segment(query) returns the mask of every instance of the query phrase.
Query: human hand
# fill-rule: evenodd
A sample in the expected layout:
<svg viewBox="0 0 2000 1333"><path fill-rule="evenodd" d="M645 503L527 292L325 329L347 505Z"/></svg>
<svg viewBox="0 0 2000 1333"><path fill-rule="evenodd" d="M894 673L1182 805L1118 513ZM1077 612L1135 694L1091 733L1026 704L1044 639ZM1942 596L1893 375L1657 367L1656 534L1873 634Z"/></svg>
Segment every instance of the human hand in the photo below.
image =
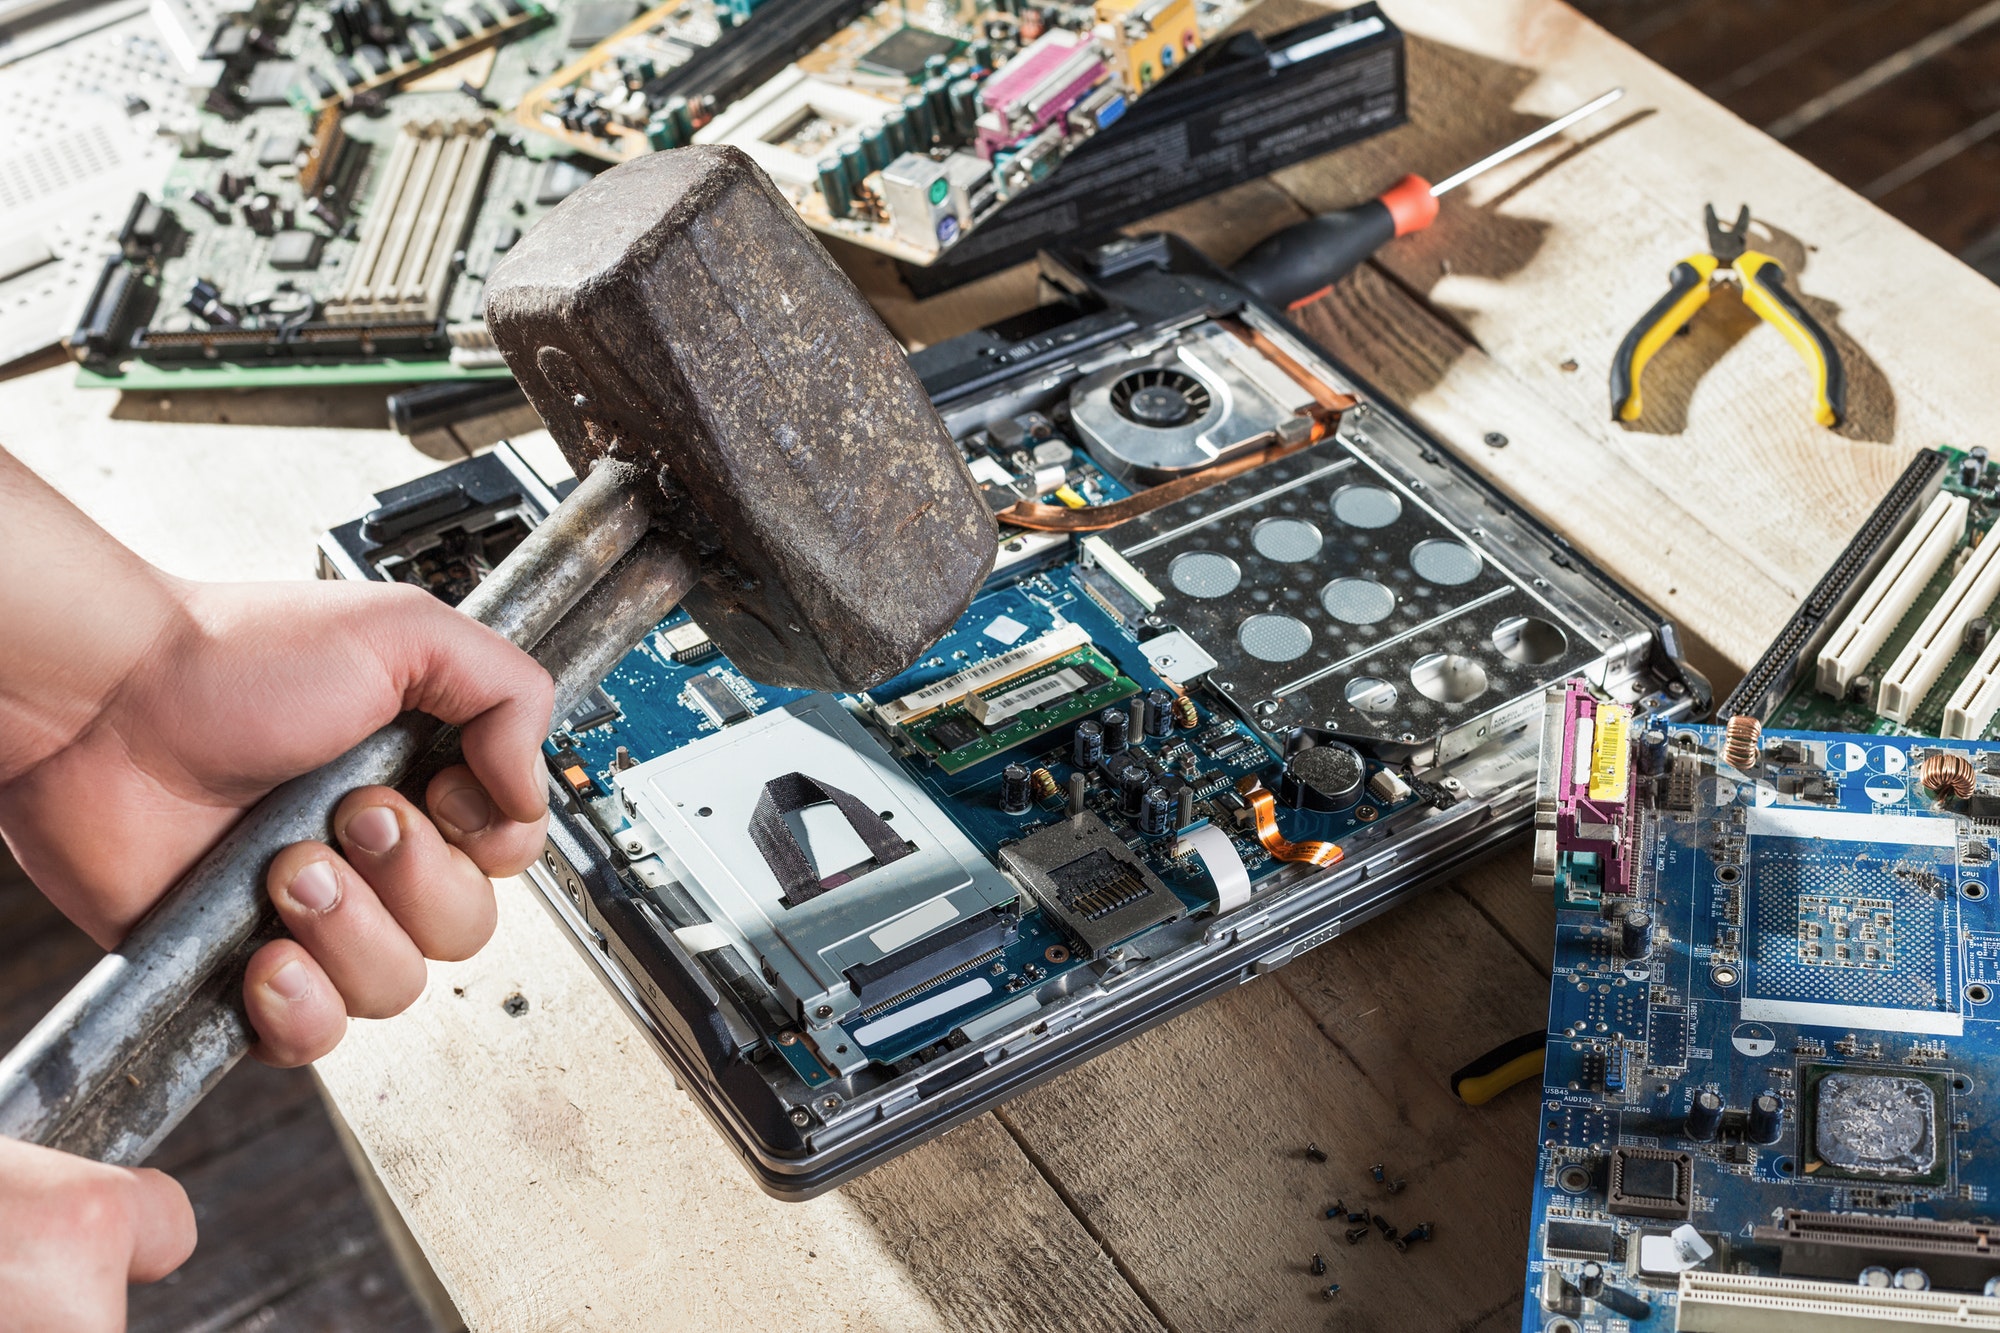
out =
<svg viewBox="0 0 2000 1333"><path fill-rule="evenodd" d="M0 1138L0 1309L4 1309L6 1327L21 1333L108 1333L125 1328L127 1284L159 1280L181 1264L193 1250L196 1234L194 1215L182 1187L160 1171L109 1166L41 1147Z"/></svg>
<svg viewBox="0 0 2000 1333"><path fill-rule="evenodd" d="M0 540L0 725L0 828L23 868L61 910L108 948L252 805L276 784L328 762L408 708L461 725L465 762L436 775L426 791L426 812L386 787L362 788L341 801L332 821L339 850L317 842L287 847L269 866L267 889L291 937L266 944L248 964L244 994L262 1060L283 1066L311 1061L334 1047L349 1016L388 1017L413 1003L425 984L425 958L463 959L486 941L496 918L489 876L518 874L539 854L547 815L540 745L547 729L553 686L541 666L501 637L412 586L355 583L195 584L173 579L139 560L0 452L0 522L43 557L33 569L4 534Z"/></svg>

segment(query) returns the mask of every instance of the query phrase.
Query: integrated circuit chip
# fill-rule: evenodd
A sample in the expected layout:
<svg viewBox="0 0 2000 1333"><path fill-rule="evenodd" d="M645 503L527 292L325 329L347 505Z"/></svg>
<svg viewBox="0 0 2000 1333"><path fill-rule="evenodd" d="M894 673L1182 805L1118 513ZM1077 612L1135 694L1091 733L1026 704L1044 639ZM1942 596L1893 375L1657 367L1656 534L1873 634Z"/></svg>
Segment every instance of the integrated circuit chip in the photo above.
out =
<svg viewBox="0 0 2000 1333"><path fill-rule="evenodd" d="M1616 1215L1682 1220L1691 1216L1693 1201L1691 1154L1650 1148L1621 1146L1614 1149L1610 1159L1607 1210Z"/></svg>
<svg viewBox="0 0 2000 1333"><path fill-rule="evenodd" d="M610 37L636 17L639 6L632 0L584 0L570 9L570 25L565 44L572 49L582 49L594 46Z"/></svg>
<svg viewBox="0 0 2000 1333"><path fill-rule="evenodd" d="M1815 1177L1840 1176L1862 1179L1897 1179L1923 1183L1942 1179L1944 1162L1939 1143L1939 1085L1929 1077L1913 1073L1816 1067L1808 1071L1812 1124L1807 1172Z"/></svg>
<svg viewBox="0 0 2000 1333"><path fill-rule="evenodd" d="M695 706L720 728L752 716L753 711L720 677L713 675L696 675L689 680L689 694Z"/></svg>
<svg viewBox="0 0 2000 1333"><path fill-rule="evenodd" d="M573 734L593 728L615 720L620 716L619 705L598 685L562 722L563 729Z"/></svg>
<svg viewBox="0 0 2000 1333"><path fill-rule="evenodd" d="M256 156L257 163L261 168L292 164L305 147L301 136L280 134L265 137L259 145Z"/></svg>
<svg viewBox="0 0 2000 1333"><path fill-rule="evenodd" d="M934 55L951 56L957 50L957 43L951 37L917 28L905 26L899 29L860 57L858 63L861 68L876 73L895 75L914 80L923 74L926 60Z"/></svg>
<svg viewBox="0 0 2000 1333"><path fill-rule="evenodd" d="M1618 1234L1615 1228L1606 1224L1551 1218L1545 1226L1544 1251L1547 1256L1607 1260L1617 1257Z"/></svg>
<svg viewBox="0 0 2000 1333"><path fill-rule="evenodd" d="M321 255L322 238L318 233L302 230L288 230L277 233L272 240L266 256L266 262L271 268L285 271L316 269Z"/></svg>

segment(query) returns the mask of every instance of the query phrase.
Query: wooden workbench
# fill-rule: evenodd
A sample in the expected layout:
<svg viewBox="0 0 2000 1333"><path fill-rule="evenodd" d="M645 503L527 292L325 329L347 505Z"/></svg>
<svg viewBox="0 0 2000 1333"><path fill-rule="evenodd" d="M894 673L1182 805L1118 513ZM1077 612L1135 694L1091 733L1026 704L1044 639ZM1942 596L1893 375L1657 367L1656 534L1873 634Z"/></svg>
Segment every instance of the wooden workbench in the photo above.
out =
<svg viewBox="0 0 2000 1333"><path fill-rule="evenodd" d="M1448 1071L1499 1040L1542 1025L1552 914L1517 852L1067 1074L815 1203L782 1205L761 1196L523 885L502 886L499 934L476 960L434 967L428 994L403 1018L357 1025L319 1075L465 1319L473 1329L1499 1329L1518 1328L1538 1104L1525 1089L1475 1111L1450 1098ZM1698 663L1725 683L1750 662L1917 446L1984 443L2000 335L2000 290L1552 0L1384 0L1409 37L1412 124L1376 141L1181 211L1168 221L1225 262L1304 211L1351 202L1412 169L1435 177L1615 83L1630 91L1618 109L1450 197L1436 229L1398 244L1301 317L1307 327L1535 512L1681 622ZM303 576L317 529L355 513L365 493L433 465L373 424L378 396L255 395L194 401L77 396L57 371L0 386L6 442L139 550L182 574ZM1807 302L1841 342L1850 380L1850 425L1835 434L1808 423L1806 375L1788 346L1725 296L1654 362L1638 427L1609 424L1605 369L1621 333L1658 295L1671 262L1702 247L1701 208L1750 202ZM884 312L906 338L933 339L1029 292L1019 275L921 306L885 295ZM1350 1249L1321 1212L1336 1196L1437 1226L1436 1240L1401 1253L1373 1240ZM1376 1161L1408 1186L1391 1200L1366 1175Z"/></svg>

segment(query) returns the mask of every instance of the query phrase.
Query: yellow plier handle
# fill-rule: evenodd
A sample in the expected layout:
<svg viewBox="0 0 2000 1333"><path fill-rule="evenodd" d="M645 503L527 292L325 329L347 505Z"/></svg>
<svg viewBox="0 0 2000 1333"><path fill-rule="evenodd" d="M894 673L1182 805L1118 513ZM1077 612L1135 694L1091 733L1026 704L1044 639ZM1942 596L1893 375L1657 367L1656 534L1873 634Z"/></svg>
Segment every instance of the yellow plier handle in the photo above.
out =
<svg viewBox="0 0 2000 1333"><path fill-rule="evenodd" d="M1821 426L1837 427L1844 417L1846 388L1843 363L1829 335L1789 290L1781 265L1770 256L1750 249L1733 263L1742 280L1743 301L1762 319L1776 328L1805 360L1815 380L1814 417Z"/></svg>
<svg viewBox="0 0 2000 1333"><path fill-rule="evenodd" d="M1518 1036L1483 1054L1453 1073L1450 1078L1451 1092L1469 1106L1483 1105L1509 1087L1541 1074L1544 1068L1546 1032L1537 1031Z"/></svg>
<svg viewBox="0 0 2000 1333"><path fill-rule="evenodd" d="M1610 388L1614 420L1633 421L1641 414L1640 378L1647 362L1706 304L1710 294L1710 281L1718 266L1717 258L1703 252L1689 257L1674 266L1669 278L1669 290L1626 335L1617 350L1611 367Z"/></svg>

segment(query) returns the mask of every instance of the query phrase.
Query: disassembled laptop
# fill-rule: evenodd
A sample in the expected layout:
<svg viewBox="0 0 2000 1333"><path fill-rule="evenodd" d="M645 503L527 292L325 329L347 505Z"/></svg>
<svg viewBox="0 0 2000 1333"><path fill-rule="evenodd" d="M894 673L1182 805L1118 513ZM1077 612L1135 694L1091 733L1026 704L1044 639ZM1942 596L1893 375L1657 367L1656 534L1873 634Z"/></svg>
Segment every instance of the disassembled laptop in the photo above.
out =
<svg viewBox="0 0 2000 1333"><path fill-rule="evenodd" d="M671 617L548 742L559 807L538 882L556 914L768 1191L788 1198L812 1195L1217 991L1272 969L1525 832L1531 817L1543 691L1575 675L1641 715L1688 720L1706 711L1707 685L1678 659L1672 627L1505 499L1363 383L1177 241L1153 236L1043 261L1044 304L1012 320L927 349L913 359L1003 524L995 575L955 629L905 675L861 696L811 695L759 686L733 669L684 615ZM395 492L324 546L329 573L409 579L455 593L553 497L500 451ZM1227 478L1201 490L1182 480L1212 468Z"/></svg>

